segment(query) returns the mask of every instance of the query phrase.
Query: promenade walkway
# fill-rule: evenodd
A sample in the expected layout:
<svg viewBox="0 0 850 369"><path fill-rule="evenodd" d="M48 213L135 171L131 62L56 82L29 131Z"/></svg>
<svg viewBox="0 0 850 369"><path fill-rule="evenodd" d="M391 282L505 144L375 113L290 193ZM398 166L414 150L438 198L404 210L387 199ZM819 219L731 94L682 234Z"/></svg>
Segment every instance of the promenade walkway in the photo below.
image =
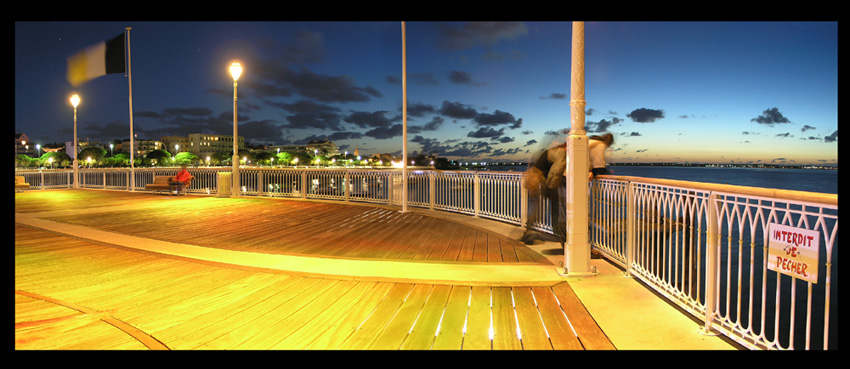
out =
<svg viewBox="0 0 850 369"><path fill-rule="evenodd" d="M715 338L696 335L697 323L691 323L686 347L634 345L625 337L618 347L580 295L598 289L594 284L607 284L612 293L618 283L636 283L599 264L606 277L568 278L558 275L550 245L528 247L514 240L517 228L492 221L419 210L402 213L392 208L372 205L261 198L172 197L141 192L63 189L15 193L15 348L19 350L58 349L247 349L584 350L692 348L728 349L732 347ZM624 333L612 326L615 337L646 336L638 332ZM682 345L681 333L666 336Z"/></svg>

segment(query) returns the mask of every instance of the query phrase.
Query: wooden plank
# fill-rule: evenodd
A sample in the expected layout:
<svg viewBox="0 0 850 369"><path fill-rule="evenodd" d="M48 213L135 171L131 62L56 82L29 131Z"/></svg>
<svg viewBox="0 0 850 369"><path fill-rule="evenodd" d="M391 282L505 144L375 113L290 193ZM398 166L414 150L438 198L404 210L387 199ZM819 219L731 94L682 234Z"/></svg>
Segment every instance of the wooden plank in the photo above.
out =
<svg viewBox="0 0 850 369"><path fill-rule="evenodd" d="M485 286L473 286L472 288L469 307L467 329L464 337L463 350L490 350L492 347L490 335L491 319L490 292L490 288Z"/></svg>
<svg viewBox="0 0 850 369"><path fill-rule="evenodd" d="M472 262L488 262L488 241L489 235L487 231L479 230L476 235L473 253Z"/></svg>
<svg viewBox="0 0 850 369"><path fill-rule="evenodd" d="M516 241L512 241L502 236L498 236L498 241L501 249L501 253L502 261L507 262L518 262L519 260L515 248L520 247L518 244L514 245Z"/></svg>
<svg viewBox="0 0 850 369"><path fill-rule="evenodd" d="M413 260L434 260L438 261L442 259L442 256L449 245L457 229L461 227L459 224L455 224L449 223L439 232L440 236L431 238L432 242L417 255Z"/></svg>
<svg viewBox="0 0 850 369"><path fill-rule="evenodd" d="M423 308L407 338L402 345L400 349L430 350L433 344L442 319L446 310L446 305L452 289L450 285L435 285L432 288L425 304Z"/></svg>
<svg viewBox="0 0 850 369"><path fill-rule="evenodd" d="M548 332L550 341L554 350L583 350L581 343L568 322L560 305L550 287L546 287L532 287L532 291L537 302L538 311L543 322Z"/></svg>
<svg viewBox="0 0 850 369"><path fill-rule="evenodd" d="M279 309L286 309L287 303L298 302L301 294L314 289L321 290L323 280L312 278L304 278L258 303L254 303L225 320L226 324L220 335L208 335L195 346L186 348L199 349L233 349L251 337L268 328L278 315Z"/></svg>
<svg viewBox="0 0 850 369"><path fill-rule="evenodd" d="M310 342L306 342L304 349L315 349L320 350L335 349L358 329L361 323L365 321L376 308L381 301L385 299L390 290L395 287L395 283L377 283L374 288L357 300L355 304L336 320L326 327L325 332Z"/></svg>
<svg viewBox="0 0 850 369"><path fill-rule="evenodd" d="M426 259L434 261L453 261L454 259L450 259L445 256L448 254L456 255L457 251L456 250L462 242L467 226L459 224L455 224L451 226L451 230L447 233L441 241L433 246Z"/></svg>
<svg viewBox="0 0 850 369"><path fill-rule="evenodd" d="M341 283L337 280L321 280L313 287L300 293L297 298L287 298L285 302L275 307L267 313L257 318L250 326L257 329L249 329L250 332L242 332L241 337L245 337L238 343L229 347L233 349L265 349L271 347L282 339L282 335L287 331L288 318L308 305L317 298L326 294L332 294L334 287Z"/></svg>
<svg viewBox="0 0 850 369"><path fill-rule="evenodd" d="M587 350L615 350L614 346L604 333L566 282L562 282L553 286L552 289L578 336L583 346Z"/></svg>
<svg viewBox="0 0 850 369"><path fill-rule="evenodd" d="M402 258L411 242L415 242L419 237L427 237L427 233L434 221L433 217L420 216L414 221L414 225L410 227L397 226L399 232L395 232L397 236L389 240L379 248L370 254L364 254L363 256L368 258L387 259L393 259L397 260Z"/></svg>
<svg viewBox="0 0 850 369"><path fill-rule="evenodd" d="M345 305L339 301L343 298L350 292L357 289L358 284L372 284L368 282L364 283L350 280L342 280L336 282L332 287L319 294L310 297L308 302L298 309L285 317L279 320L266 331L269 332L263 340L267 342L260 347L275 349L292 349L286 342L287 338L291 337L293 333L298 331L315 321L321 326L322 322L321 316L328 316L327 311L336 309L338 305Z"/></svg>
<svg viewBox="0 0 850 369"><path fill-rule="evenodd" d="M514 299L517 323L520 328L521 340L522 346L524 350L551 350L553 347L549 340L547 333L542 321L540 313L537 308L531 288L527 287L513 287L512 291Z"/></svg>
<svg viewBox="0 0 850 369"><path fill-rule="evenodd" d="M522 345L517 334L517 325L516 318L513 306L513 301L510 287L493 287L491 290L492 297L493 333L493 350L517 350L522 349Z"/></svg>
<svg viewBox="0 0 850 369"><path fill-rule="evenodd" d="M467 317L467 313L469 309L469 303L471 291L471 287L467 286L453 286L451 293L446 304L445 313L441 323L440 329L433 345L433 350L460 350L463 346Z"/></svg>
<svg viewBox="0 0 850 369"><path fill-rule="evenodd" d="M430 292L433 286L425 284L417 284L412 289L396 313L368 348L375 350L396 350L400 348L407 337L417 318L420 314Z"/></svg>
<svg viewBox="0 0 850 369"><path fill-rule="evenodd" d="M414 284L395 284L392 289L365 320L360 324L354 332L338 346L342 349L368 349L372 343L383 330L388 323L396 314L413 288Z"/></svg>
<svg viewBox="0 0 850 369"><path fill-rule="evenodd" d="M474 228L468 228L463 241L461 248L458 253L456 260L460 262L468 262L473 260L475 240L479 231L478 229Z"/></svg>
<svg viewBox="0 0 850 369"><path fill-rule="evenodd" d="M263 314L275 304L279 303L276 298L280 295L298 294L298 288L307 288L318 280L291 276L275 275L276 278L267 285L261 287L240 299L235 299L221 306L217 309L191 318L162 332L158 333L157 337L174 349L189 349L198 347L208 342L211 337L219 337L236 328L249 323L255 318L255 314Z"/></svg>

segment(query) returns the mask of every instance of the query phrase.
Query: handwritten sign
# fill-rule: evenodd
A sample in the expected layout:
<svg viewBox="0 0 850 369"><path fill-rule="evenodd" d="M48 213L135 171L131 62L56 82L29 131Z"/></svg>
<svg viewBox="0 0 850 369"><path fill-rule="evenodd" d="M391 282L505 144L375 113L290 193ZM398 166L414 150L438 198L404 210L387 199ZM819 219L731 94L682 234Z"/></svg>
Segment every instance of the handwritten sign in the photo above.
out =
<svg viewBox="0 0 850 369"><path fill-rule="evenodd" d="M817 231L771 223L768 229L769 234L768 269L817 284L819 252L819 235Z"/></svg>

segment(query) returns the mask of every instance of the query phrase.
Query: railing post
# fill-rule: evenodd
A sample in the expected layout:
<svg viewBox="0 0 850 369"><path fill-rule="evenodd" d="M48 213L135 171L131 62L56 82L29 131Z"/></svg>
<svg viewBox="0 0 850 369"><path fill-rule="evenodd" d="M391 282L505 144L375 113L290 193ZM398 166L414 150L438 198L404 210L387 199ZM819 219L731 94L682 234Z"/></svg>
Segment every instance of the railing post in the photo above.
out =
<svg viewBox="0 0 850 369"><path fill-rule="evenodd" d="M40 175L40 186L43 191L45 189L44 182L44 171L42 170L39 171Z"/></svg>
<svg viewBox="0 0 850 369"><path fill-rule="evenodd" d="M480 207L480 180L478 172L474 172L473 185L474 190L473 193L474 198L473 201L474 213L474 217L479 217Z"/></svg>
<svg viewBox="0 0 850 369"><path fill-rule="evenodd" d="M351 183L350 170L345 170L344 175L343 182L344 194L344 198L346 202L350 201L350 195Z"/></svg>
<svg viewBox="0 0 850 369"><path fill-rule="evenodd" d="M717 195L713 192L707 197L706 210L706 224L707 228L706 241L706 274L704 292L705 290L705 308L704 327L701 333L707 335L714 334L711 328L716 305L717 293L717 253L719 249L719 232L718 213L716 208L717 202Z"/></svg>
<svg viewBox="0 0 850 369"><path fill-rule="evenodd" d="M626 248L626 266L625 275L631 277L631 268L634 260L636 239L636 225L637 211L634 184L630 180L627 184L627 207L626 211L627 219Z"/></svg>
<svg viewBox="0 0 850 369"><path fill-rule="evenodd" d="M428 175L429 183L429 210L433 210L435 205L436 189L436 171L429 171L429 177Z"/></svg>
<svg viewBox="0 0 850 369"><path fill-rule="evenodd" d="M528 217L528 191L524 181L524 177L520 175L520 207L521 205L520 212L520 218L521 226L527 229L528 223L527 225Z"/></svg>
<svg viewBox="0 0 850 369"><path fill-rule="evenodd" d="M307 171L306 169L302 171L301 176L301 197L302 199L306 199L308 190L307 187Z"/></svg>

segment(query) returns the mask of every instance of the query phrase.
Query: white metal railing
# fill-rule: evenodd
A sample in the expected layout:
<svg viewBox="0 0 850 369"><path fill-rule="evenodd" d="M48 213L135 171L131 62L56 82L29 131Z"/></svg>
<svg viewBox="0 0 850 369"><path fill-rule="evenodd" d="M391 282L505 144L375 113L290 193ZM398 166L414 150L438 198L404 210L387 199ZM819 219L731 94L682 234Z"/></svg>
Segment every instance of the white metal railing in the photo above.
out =
<svg viewBox="0 0 850 369"><path fill-rule="evenodd" d="M838 216L837 195L832 195L630 177L604 176L591 184L591 235L593 247L624 267L628 275L636 277L704 322L703 333L721 333L750 348L779 349L837 349L837 282L837 268L833 268L837 251ZM818 232L820 245L817 284L798 279L768 269L768 231L771 224L785 225Z"/></svg>
<svg viewBox="0 0 850 369"><path fill-rule="evenodd" d="M836 266L838 217L837 195L823 195L814 193L619 176L602 176L591 182L589 208L591 245L608 259L624 268L627 276L637 278L704 323L703 334L725 334L749 349L812 349L837 348L837 270ZM520 226L525 226L527 200L520 173L455 171L409 170L408 175L408 205L493 219ZM403 178L399 170L286 168L246 168L240 170L241 194L249 196L271 196L365 202L401 205ZM767 228L772 222L817 231L820 236L820 278L817 283L804 282L767 269ZM129 189L130 173L129 169L82 169L80 188ZM34 189L73 187L71 170L43 170L39 171L18 171ZM231 173L228 167L189 169L195 178L188 191L198 193L217 193L219 173ZM135 190L140 191L158 175L175 175L178 168L135 169ZM552 233L547 201L540 201L537 222L529 227Z"/></svg>

